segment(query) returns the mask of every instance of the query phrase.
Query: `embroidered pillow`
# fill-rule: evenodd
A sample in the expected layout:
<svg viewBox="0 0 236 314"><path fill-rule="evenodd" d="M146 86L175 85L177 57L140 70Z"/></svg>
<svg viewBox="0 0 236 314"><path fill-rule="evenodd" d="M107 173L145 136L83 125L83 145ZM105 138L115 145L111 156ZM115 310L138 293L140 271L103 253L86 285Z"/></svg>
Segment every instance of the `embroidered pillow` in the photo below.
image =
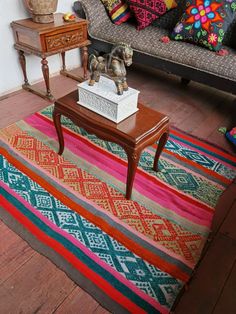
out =
<svg viewBox="0 0 236 314"><path fill-rule="evenodd" d="M101 0L107 10L112 22L117 25L119 25L122 23L127 21L131 16L131 14L129 8L127 4L124 0Z"/></svg>
<svg viewBox="0 0 236 314"><path fill-rule="evenodd" d="M188 0L187 3L186 9L181 19L177 24L174 29L170 37L175 40L181 40L190 42L198 44L207 48L214 51L219 51L221 48L224 35L227 29L232 22L234 18L236 9L236 0Z"/></svg>
<svg viewBox="0 0 236 314"><path fill-rule="evenodd" d="M169 10L177 6L176 1L174 0L126 0L129 4L131 12L133 12L137 22L137 29L139 30L143 29L149 25L155 20L164 14Z"/></svg>

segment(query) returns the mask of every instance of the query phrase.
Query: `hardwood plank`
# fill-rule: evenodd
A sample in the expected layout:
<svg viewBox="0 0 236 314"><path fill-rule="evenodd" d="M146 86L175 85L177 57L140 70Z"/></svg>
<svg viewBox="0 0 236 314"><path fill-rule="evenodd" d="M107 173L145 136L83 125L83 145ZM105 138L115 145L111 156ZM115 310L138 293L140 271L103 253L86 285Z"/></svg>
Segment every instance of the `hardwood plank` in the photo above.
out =
<svg viewBox="0 0 236 314"><path fill-rule="evenodd" d="M220 232L235 240L236 240L236 229L235 224L231 223L234 222L236 222L236 200L235 200L230 210L230 211L222 225L220 229ZM234 195L236 195L236 184L234 184Z"/></svg>
<svg viewBox="0 0 236 314"><path fill-rule="evenodd" d="M78 312L78 304L80 313L87 313L87 314L91 313L95 313L96 310L99 305L92 297L80 288L76 287L66 299L56 310L54 313L61 314L73 314ZM104 309L104 311L100 313L110 313Z"/></svg>
<svg viewBox="0 0 236 314"><path fill-rule="evenodd" d="M30 92L22 90L16 94L15 93L10 97L8 97L0 101L0 111L1 115L0 124L0 128L4 128L4 127L22 119L27 116L36 112L48 106L54 102L40 97ZM55 98L59 98L72 91L77 88L77 82L69 78L62 76L55 76L50 79L51 86L51 90ZM32 86L40 89L44 89L44 82L40 82Z"/></svg>
<svg viewBox="0 0 236 314"><path fill-rule="evenodd" d="M220 198L216 207L211 229L212 229L212 237L218 231L225 218L229 213L232 209L233 203L235 202L236 196L236 183L234 182L224 191ZM228 225L229 223L228 229L231 225L233 220L228 220ZM233 212L232 215L234 215Z"/></svg>
<svg viewBox="0 0 236 314"><path fill-rule="evenodd" d="M199 267L190 283L189 288L184 294L177 305L175 311L176 314L184 314L188 313L195 314L208 314L212 312L227 279L230 273L236 257L236 248L235 241L223 235L219 234L213 241L208 251L201 262Z"/></svg>
<svg viewBox="0 0 236 314"><path fill-rule="evenodd" d="M77 89L77 86L78 82L70 78L66 77L62 75L58 75L51 78L50 79L50 86L51 92L56 99L57 99L71 92L72 91ZM45 88L44 86L44 82L40 82L34 85L37 88L41 89Z"/></svg>
<svg viewBox="0 0 236 314"><path fill-rule="evenodd" d="M217 131L220 126L224 126L225 118L227 118L226 120L228 121L231 114L232 108L232 96L225 93L221 93L216 91L213 95L209 93L210 98L208 98L204 99L204 102L202 107L204 108L206 104L206 102L211 109L211 110L208 115L204 116L206 117L200 121L199 125L195 128L194 133L201 137L205 137L209 138L209 137L213 132L217 134L222 135Z"/></svg>
<svg viewBox="0 0 236 314"><path fill-rule="evenodd" d="M28 115L40 110L45 107L52 103L39 97L29 92L25 91L22 90L21 92L11 97L5 99L0 102L0 109L1 115L0 124L0 128L3 128L17 121L22 119Z"/></svg>
<svg viewBox="0 0 236 314"><path fill-rule="evenodd" d="M37 253L12 276L0 286L0 295L1 313L22 313L26 314L39 313L52 313L75 287L75 285L68 277L46 258Z"/></svg>
<svg viewBox="0 0 236 314"><path fill-rule="evenodd" d="M109 312L105 309L99 305L93 313L94 314L106 314L111 313Z"/></svg>
<svg viewBox="0 0 236 314"><path fill-rule="evenodd" d="M213 116L214 112L218 110L218 103L216 102L213 107L211 99L215 97L211 94L211 90L206 91L201 85L191 84L185 91L187 99L185 101L186 106L190 107L192 111L190 113L187 117L183 117L181 122L181 111L176 112L177 117L180 116L180 121L178 122L181 126L186 132L196 134L195 130L200 128L198 126L205 122L206 119ZM205 136L209 135L209 131L212 132L213 125L212 120L209 127L209 123L205 123L203 129L205 132ZM202 136L198 131L197 134L198 136ZM202 131L202 128L199 129ZM174 120L176 121L174 116ZM206 129L209 128L209 130Z"/></svg>
<svg viewBox="0 0 236 314"><path fill-rule="evenodd" d="M1 222L0 229L1 239L6 239L0 241L0 284L7 280L11 276L28 261L34 256L35 252L34 250L30 248L28 244L24 241L16 234L12 231L5 225Z"/></svg>
<svg viewBox="0 0 236 314"><path fill-rule="evenodd" d="M224 126L222 127L227 127L227 124L225 123L223 123L219 125L216 130L209 135L208 140L210 142L215 144L219 147L221 147L225 149L225 150L233 155L235 155L236 150L233 146L227 139L224 134L221 134L218 130L219 127Z"/></svg>
<svg viewBox="0 0 236 314"><path fill-rule="evenodd" d="M229 278L219 299L217 303L213 312L213 314L220 314L224 313L231 314L235 314L236 312L236 302L235 304L236 296L236 262L235 262Z"/></svg>

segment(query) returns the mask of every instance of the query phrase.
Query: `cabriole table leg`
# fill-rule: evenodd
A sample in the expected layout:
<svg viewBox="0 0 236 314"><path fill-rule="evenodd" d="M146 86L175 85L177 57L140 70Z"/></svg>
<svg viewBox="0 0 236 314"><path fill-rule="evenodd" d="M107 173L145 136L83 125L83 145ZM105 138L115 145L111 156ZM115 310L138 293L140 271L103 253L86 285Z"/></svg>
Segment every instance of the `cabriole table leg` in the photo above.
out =
<svg viewBox="0 0 236 314"><path fill-rule="evenodd" d="M126 185L126 198L129 200L131 197L133 185L134 180L136 171L139 161L141 153L141 151L135 151L137 152L125 150L127 154L128 160L127 178Z"/></svg>
<svg viewBox="0 0 236 314"><path fill-rule="evenodd" d="M166 132L162 134L159 140L159 141L155 155L154 161L153 168L154 171L158 171L159 170L158 168L158 164L159 158L166 143L168 139L169 133L169 131L166 131Z"/></svg>
<svg viewBox="0 0 236 314"><path fill-rule="evenodd" d="M64 140L61 124L61 114L59 113L55 110L53 112L53 120L58 137L59 145L59 149L58 154L61 155L62 155L62 154L64 150Z"/></svg>

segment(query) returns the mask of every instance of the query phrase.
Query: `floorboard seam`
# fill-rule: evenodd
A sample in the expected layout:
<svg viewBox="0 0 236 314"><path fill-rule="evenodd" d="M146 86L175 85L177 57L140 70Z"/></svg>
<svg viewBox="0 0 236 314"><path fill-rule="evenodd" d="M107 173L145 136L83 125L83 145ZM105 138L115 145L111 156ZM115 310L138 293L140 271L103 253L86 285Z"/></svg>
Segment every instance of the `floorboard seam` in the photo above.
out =
<svg viewBox="0 0 236 314"><path fill-rule="evenodd" d="M214 312L219 301L223 293L225 287L231 275L233 270L236 265L236 257L232 265L230 272L229 271L228 275L225 280L224 284L222 286L221 290L219 294L219 297L218 297L211 313L214 314Z"/></svg>

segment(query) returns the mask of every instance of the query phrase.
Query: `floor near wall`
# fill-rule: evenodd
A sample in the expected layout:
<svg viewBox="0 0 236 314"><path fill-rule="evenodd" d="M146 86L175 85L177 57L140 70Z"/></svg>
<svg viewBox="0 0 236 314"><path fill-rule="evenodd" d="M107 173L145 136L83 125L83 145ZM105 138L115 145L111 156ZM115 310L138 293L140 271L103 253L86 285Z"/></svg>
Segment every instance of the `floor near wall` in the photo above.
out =
<svg viewBox="0 0 236 314"><path fill-rule="evenodd" d="M77 286L60 270L46 258L35 251L24 241L0 221L0 313L8 314L23 313L78 313L95 314L108 313L94 299ZM169 115L172 125L188 133L218 145L232 154L235 154L234 149L218 131L219 127L223 126L229 128L233 126L236 115L236 104L233 96L193 82L186 86L181 85L179 78L164 73L140 66L135 66L129 70L128 79L129 85L141 91L139 100L148 106ZM236 183L233 183L222 196L217 206L212 235L199 266L188 288L180 299L173 313L183 314L236 313L236 230L235 226L236 218ZM20 119L49 105L51 102L43 99L26 91L22 90L0 98L0 129ZM75 80L61 76L51 78L51 89L54 96L58 98L77 88ZM44 86L43 82L37 84L42 90Z"/></svg>

